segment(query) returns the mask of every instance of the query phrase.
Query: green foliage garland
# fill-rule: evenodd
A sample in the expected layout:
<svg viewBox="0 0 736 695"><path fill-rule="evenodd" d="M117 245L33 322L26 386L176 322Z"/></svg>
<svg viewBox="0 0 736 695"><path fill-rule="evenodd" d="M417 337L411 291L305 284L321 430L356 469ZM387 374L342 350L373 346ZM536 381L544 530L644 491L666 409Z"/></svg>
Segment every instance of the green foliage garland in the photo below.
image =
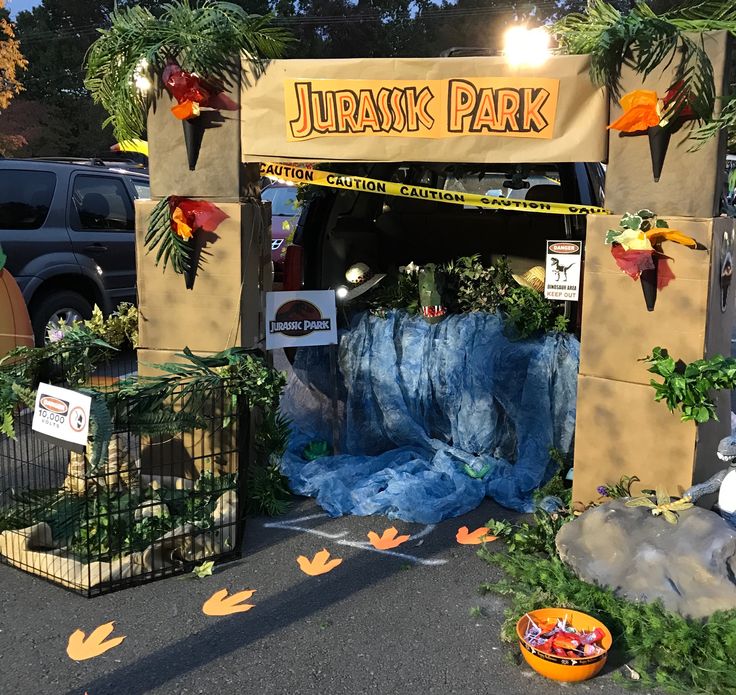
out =
<svg viewBox="0 0 736 695"><path fill-rule="evenodd" d="M716 406L709 392L724 389L733 390L736 386L736 359L724 357L719 355L709 359L702 359L686 364L670 357L666 349L655 347L650 355L643 360L651 364L648 371L659 376L664 380L660 383L652 379L649 384L655 389L655 401L664 401L671 412L678 409L682 412L681 419L685 421L693 420L699 423L704 423L712 419L718 420Z"/></svg>
<svg viewBox="0 0 736 695"><path fill-rule="evenodd" d="M184 71L195 72L209 82L221 85L240 72L240 67L234 63L243 52L257 67L263 60L281 56L289 39L284 30L271 26L272 17L249 14L233 3L210 0L195 4L189 0L170 0L155 14L145 7L137 5L121 10L114 10L110 28L102 30L86 57L86 85L96 103L100 103L110 115L104 125L112 124L118 141L141 137L146 128L147 96L136 88L136 77L145 71L160 75L168 60L175 59Z"/></svg>

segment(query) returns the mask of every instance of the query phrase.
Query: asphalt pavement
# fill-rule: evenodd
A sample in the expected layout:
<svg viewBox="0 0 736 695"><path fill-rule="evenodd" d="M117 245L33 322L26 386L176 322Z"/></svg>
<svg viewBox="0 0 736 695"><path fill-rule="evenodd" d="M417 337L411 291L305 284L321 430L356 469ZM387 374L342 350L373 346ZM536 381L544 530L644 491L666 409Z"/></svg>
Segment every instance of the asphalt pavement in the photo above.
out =
<svg viewBox="0 0 736 695"><path fill-rule="evenodd" d="M438 694L555 695L572 691L610 695L629 692L613 681L611 667L589 682L572 686L545 680L514 660L516 649L499 641L504 604L500 597L479 595L479 584L497 578L497 570L476 557L477 546L460 546L454 538L459 527L477 528L490 518L510 515L487 500L473 513L429 527L373 517L328 518L311 500L299 500L284 517L248 519L242 559L216 567L213 575L203 579L179 576L88 600L7 566L0 566L3 596L0 612L0 694L35 695L240 694L279 695ZM126 636L122 644L86 661L73 661L66 653L68 638L78 628L86 634L107 621L116 621L113 636ZM254 588L250 611L225 617L209 617L202 612L203 603L220 588L233 592ZM311 557L324 547L343 562L327 574L311 578L298 569L297 556ZM367 547L367 531L380 533L391 525L413 537L390 554Z"/></svg>

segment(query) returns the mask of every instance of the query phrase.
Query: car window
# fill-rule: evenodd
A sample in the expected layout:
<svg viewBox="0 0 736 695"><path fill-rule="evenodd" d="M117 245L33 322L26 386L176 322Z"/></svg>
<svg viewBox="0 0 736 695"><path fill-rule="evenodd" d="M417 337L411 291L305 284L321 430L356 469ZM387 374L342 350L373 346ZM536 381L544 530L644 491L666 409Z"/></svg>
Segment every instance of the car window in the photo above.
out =
<svg viewBox="0 0 736 695"><path fill-rule="evenodd" d="M520 200L526 199L548 201L561 199L560 178L558 170L552 166L525 168L518 172L498 170L491 170L448 172L442 187L446 190Z"/></svg>
<svg viewBox="0 0 736 695"><path fill-rule="evenodd" d="M297 194L296 187L287 186L289 187L273 186L262 191L262 198L271 202L272 208L272 215L281 216L292 216L299 214L300 210L297 199Z"/></svg>
<svg viewBox="0 0 736 695"><path fill-rule="evenodd" d="M126 188L120 179L110 177L77 175L74 180L72 195L71 225L73 229L83 231L97 231L104 230L111 231L134 230L135 224L133 205Z"/></svg>
<svg viewBox="0 0 736 695"><path fill-rule="evenodd" d="M0 171L0 229L11 229L28 230L39 229L44 223L48 215L56 184L56 176L52 172L4 169Z"/></svg>
<svg viewBox="0 0 736 695"><path fill-rule="evenodd" d="M142 179L131 179L135 190L135 197L138 199L150 199L151 197L150 183Z"/></svg>

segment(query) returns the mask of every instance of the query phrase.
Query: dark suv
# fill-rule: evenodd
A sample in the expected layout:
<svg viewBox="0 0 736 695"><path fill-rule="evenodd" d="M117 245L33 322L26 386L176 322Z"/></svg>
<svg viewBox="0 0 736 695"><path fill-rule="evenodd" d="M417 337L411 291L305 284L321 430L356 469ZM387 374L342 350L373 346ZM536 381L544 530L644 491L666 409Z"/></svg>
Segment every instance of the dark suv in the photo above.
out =
<svg viewBox="0 0 736 695"><path fill-rule="evenodd" d="M97 304L107 314L123 301L136 302L135 235L134 199L151 197L146 170L130 165L95 160L83 161L0 159L0 243L7 257L6 267L17 280L29 309L37 344L43 344L47 337L49 329L63 321L67 323L91 316L93 305Z"/></svg>

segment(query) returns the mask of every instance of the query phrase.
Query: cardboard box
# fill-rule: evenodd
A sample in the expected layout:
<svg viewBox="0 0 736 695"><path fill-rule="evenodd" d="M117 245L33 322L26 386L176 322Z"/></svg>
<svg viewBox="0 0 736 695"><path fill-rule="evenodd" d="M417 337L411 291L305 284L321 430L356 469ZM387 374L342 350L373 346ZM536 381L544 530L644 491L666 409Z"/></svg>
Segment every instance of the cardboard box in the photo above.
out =
<svg viewBox="0 0 736 695"><path fill-rule="evenodd" d="M610 130L608 166L606 176L606 208L617 214L644 208L666 211L674 215L711 218L719 214L719 198L725 173L726 132L711 139L696 151L690 151L696 143L690 136L695 122L686 122L680 130L672 134L659 183L653 181L648 135L621 136L618 131ZM723 95L729 91L730 54L728 32L718 31L702 35L703 45L712 63L717 95ZM674 81L677 57L673 56L669 65L657 67L646 79L626 66L621 70L621 95L637 89L655 90L661 99ZM611 97L611 123L623 113L618 100ZM702 36L698 34L693 39L699 43Z"/></svg>
<svg viewBox="0 0 736 695"><path fill-rule="evenodd" d="M147 254L143 241L150 215L157 201L136 201L137 257L140 347L150 349L180 350L187 346L195 352L216 352L232 346L256 347L264 338L264 291L270 290L271 276L270 249L270 207L251 204L219 203L219 207L230 217L220 224L214 234L197 233L196 237L204 241L201 251L202 265L195 277L192 289L187 289L184 276L174 273L170 266L165 272L154 264L154 254Z"/></svg>
<svg viewBox="0 0 736 695"><path fill-rule="evenodd" d="M193 430L176 435L148 436L141 437L141 475L157 479L163 484L174 479L196 480L201 470L215 471L219 474L237 472L239 465L243 471L249 457L248 450L241 452L242 461L238 456L238 432L234 422L223 428L225 400L223 393L216 393L208 403L204 416L212 421L211 427L205 430ZM177 355L178 350L153 350L139 349L137 354L139 376L155 376L163 373L154 366L170 362L177 363L187 363L186 359ZM209 353L199 352L196 354L205 355ZM172 482L169 487L176 486Z"/></svg>
<svg viewBox="0 0 736 695"><path fill-rule="evenodd" d="M203 112L200 117L204 130L195 171L190 171L188 163L182 122L169 111L176 103L165 90L157 91L156 97L148 115L147 127L150 157L149 162L151 192L153 197L164 197L172 195L230 201L239 201L241 186L240 127L240 110L226 110ZM237 75L229 84L226 93L236 104L240 105L240 79Z"/></svg>
<svg viewBox="0 0 736 695"><path fill-rule="evenodd" d="M704 480L725 466L715 454L719 440L730 433L729 393L718 393L718 412L720 420L697 426L692 422L682 422L678 413L670 413L665 404L655 402L653 389L648 386L582 375L578 378L573 500L585 504L598 499L597 486L618 483L623 475L638 476L642 482L633 489L665 487L671 495L681 495L690 485Z"/></svg>
<svg viewBox="0 0 736 695"><path fill-rule="evenodd" d="M585 250L585 269L583 280L580 374L648 385L652 375L647 371L649 364L640 361L656 346L666 348L674 358L688 362L717 354L729 355L731 334L734 320L734 296L736 286L721 287L721 267L734 250L734 221L727 218L705 219L687 219L662 215L671 227L691 236L704 246L704 250L694 250L672 242L664 242L663 250L676 277L668 286L658 292L654 311L647 310L640 282L633 280L618 268L604 240L608 229L617 226L618 218L593 215L588 217ZM724 291L726 302L721 303Z"/></svg>

